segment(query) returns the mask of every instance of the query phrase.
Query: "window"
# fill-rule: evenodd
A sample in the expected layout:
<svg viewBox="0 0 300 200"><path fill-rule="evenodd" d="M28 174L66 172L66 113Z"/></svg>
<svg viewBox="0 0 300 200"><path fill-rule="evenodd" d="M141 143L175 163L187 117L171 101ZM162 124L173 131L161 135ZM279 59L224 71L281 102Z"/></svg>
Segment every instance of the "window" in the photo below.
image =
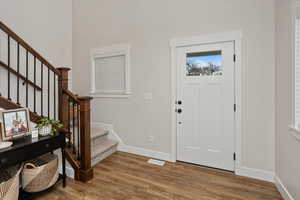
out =
<svg viewBox="0 0 300 200"><path fill-rule="evenodd" d="M128 44L122 45L115 45L110 47L106 47L95 49L91 52L92 61L91 80L91 95L94 97L105 97L118 98L127 97L131 94L130 89L130 65L129 58L130 48Z"/></svg>
<svg viewBox="0 0 300 200"><path fill-rule="evenodd" d="M212 51L210 52L205 52L187 53L186 60L186 75L189 76L218 76L223 74L222 63L222 52L220 51Z"/></svg>

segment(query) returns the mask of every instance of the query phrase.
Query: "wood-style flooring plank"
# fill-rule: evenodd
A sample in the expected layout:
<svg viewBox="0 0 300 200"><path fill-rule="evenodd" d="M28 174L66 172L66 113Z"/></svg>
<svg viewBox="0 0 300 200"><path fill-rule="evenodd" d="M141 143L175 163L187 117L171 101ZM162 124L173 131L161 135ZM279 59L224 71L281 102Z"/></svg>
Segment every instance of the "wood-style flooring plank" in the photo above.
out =
<svg viewBox="0 0 300 200"><path fill-rule="evenodd" d="M171 163L167 162L163 167L150 164L146 161L150 158L121 152L117 152L112 155L95 166L94 178L87 183L83 183L68 179L67 187L63 189L60 184L50 192L37 199L50 200L283 200L273 183L237 176L232 173L179 162L175 163Z"/></svg>

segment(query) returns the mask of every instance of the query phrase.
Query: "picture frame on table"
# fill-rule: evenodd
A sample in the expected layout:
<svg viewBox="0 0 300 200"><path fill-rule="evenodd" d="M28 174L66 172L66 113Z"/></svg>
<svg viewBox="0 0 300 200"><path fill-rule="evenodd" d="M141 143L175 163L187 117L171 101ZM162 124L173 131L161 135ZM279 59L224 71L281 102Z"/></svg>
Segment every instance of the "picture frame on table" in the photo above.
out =
<svg viewBox="0 0 300 200"><path fill-rule="evenodd" d="M7 141L12 140L16 138L21 137L25 135L31 134L31 124L29 114L29 110L26 108L21 108L19 109L5 110L1 110L0 112L1 132L1 137L2 141Z"/></svg>

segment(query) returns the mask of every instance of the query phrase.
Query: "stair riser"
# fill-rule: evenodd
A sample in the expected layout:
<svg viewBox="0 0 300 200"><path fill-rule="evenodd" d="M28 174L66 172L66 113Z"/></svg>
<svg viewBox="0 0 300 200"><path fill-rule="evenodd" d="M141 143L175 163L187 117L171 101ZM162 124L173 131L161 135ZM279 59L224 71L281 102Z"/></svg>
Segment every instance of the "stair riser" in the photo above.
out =
<svg viewBox="0 0 300 200"><path fill-rule="evenodd" d="M91 144L93 146L97 145L101 143L105 140L108 139L108 134L104 135L99 137L93 138L92 137Z"/></svg>
<svg viewBox="0 0 300 200"><path fill-rule="evenodd" d="M106 151L98 155L92 159L92 166L94 166L109 156L113 154L113 153L117 151L117 145L115 145Z"/></svg>
<svg viewBox="0 0 300 200"><path fill-rule="evenodd" d="M103 142L103 141L108 139L108 134L104 134L106 135L102 135L91 139L91 145L92 147L98 145ZM77 150L77 143L78 145L77 140L77 136L76 134L75 140L76 148L76 152Z"/></svg>

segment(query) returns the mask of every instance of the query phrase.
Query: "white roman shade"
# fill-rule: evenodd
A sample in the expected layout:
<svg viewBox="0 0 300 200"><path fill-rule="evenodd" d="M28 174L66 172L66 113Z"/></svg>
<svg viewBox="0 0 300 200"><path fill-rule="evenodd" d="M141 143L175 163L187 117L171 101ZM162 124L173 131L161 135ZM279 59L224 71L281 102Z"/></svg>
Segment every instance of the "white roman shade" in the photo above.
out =
<svg viewBox="0 0 300 200"><path fill-rule="evenodd" d="M129 51L130 53L130 48L129 44L121 44L105 47L103 47L92 50L91 55L92 70L91 71L91 94L93 97L106 98L108 97L113 98L127 98L131 94L130 87L130 58Z"/></svg>

